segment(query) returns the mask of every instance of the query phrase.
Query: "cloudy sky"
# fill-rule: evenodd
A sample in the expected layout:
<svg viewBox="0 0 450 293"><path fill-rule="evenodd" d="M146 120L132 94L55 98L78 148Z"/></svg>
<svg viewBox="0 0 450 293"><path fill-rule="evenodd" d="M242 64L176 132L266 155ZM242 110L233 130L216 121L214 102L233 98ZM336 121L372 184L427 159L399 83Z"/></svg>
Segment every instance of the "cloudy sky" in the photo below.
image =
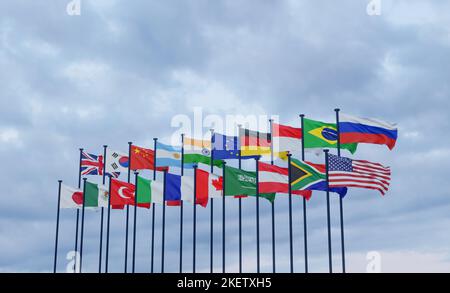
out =
<svg viewBox="0 0 450 293"><path fill-rule="evenodd" d="M58 178L73 186L77 184L78 148L83 147L91 153L101 153L103 144L126 152L128 140L150 148L153 137L168 138L178 129L170 126L172 119L181 114L193 118L194 107L201 107L202 115L278 115L280 122L298 126L298 114L303 113L312 118L333 121L335 106L350 114L378 118L398 123L400 137L393 152L383 146L362 145L355 156L389 165L393 171L391 189L383 199L376 191L351 190L344 201L347 267L350 272L366 272L368 252L379 252L382 272L449 272L450 184L448 178L450 160L448 111L450 107L449 96L450 3L446 1L382 0L381 16L368 16L366 9L369 0L321 1L286 0L208 1L157 1L81 0L81 16L69 16L65 10L69 0L47 1L5 0L0 3L0 156L3 165L0 181L3 190L0 201L0 272L48 271L52 270ZM317 191L308 205L308 229L310 272L327 272L327 249L325 195ZM287 196L276 201L277 271L288 272ZM88 211L86 217L84 266L88 272L97 270L100 213ZM255 271L255 201L246 198L244 205L244 271ZM122 272L124 259L124 212L112 212L110 271ZM137 271L149 271L151 212L138 210ZM169 208L167 216L166 270L178 271L179 208ZM237 271L237 201L230 199L227 203L227 271ZM62 213L58 270L65 271L67 253L74 247L75 211L66 209ZM198 271L209 270L209 209L199 209ZM271 271L270 205L261 202L262 239L262 271ZM300 198L294 198L295 272L303 272L303 227ZM334 270L341 271L338 198L333 196L331 204ZM191 271L192 227L192 208L185 209L184 271ZM216 267L220 269L220 203L216 207ZM157 208L155 267L160 267L160 209Z"/></svg>

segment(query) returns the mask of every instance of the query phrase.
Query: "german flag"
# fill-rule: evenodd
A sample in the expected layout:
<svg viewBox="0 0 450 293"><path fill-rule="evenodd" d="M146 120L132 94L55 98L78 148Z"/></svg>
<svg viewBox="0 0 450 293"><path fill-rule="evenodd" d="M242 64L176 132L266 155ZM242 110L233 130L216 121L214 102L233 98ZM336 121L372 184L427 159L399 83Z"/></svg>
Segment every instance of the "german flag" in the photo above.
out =
<svg viewBox="0 0 450 293"><path fill-rule="evenodd" d="M247 156L270 155L271 153L271 145L272 141L270 133L259 132L241 128L239 133L240 145L241 156L243 157Z"/></svg>

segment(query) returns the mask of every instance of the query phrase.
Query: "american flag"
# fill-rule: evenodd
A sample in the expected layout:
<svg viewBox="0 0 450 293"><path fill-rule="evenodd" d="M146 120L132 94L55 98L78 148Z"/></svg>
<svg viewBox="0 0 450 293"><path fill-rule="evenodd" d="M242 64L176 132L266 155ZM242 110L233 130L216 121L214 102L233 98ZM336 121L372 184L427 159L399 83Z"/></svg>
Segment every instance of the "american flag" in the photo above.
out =
<svg viewBox="0 0 450 293"><path fill-rule="evenodd" d="M81 157L81 164L80 169L81 175L85 176L86 175L103 175L103 156L99 155L95 155L84 152L82 152ZM113 178L117 178L118 177L120 173L118 172L114 172L111 174ZM108 172L107 175L109 175Z"/></svg>
<svg viewBox="0 0 450 293"><path fill-rule="evenodd" d="M330 154L328 163L329 173L329 187L355 187L373 189L378 190L383 195L387 192L390 183L391 171L389 167L385 167L378 163L375 163L363 160L355 160Z"/></svg>

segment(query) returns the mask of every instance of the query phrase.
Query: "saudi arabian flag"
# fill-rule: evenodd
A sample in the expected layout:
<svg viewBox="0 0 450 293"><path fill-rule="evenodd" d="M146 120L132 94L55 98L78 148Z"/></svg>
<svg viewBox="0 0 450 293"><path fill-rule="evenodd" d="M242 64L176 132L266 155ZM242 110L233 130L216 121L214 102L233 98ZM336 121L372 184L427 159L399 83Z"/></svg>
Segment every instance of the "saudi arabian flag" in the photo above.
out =
<svg viewBox="0 0 450 293"><path fill-rule="evenodd" d="M236 196L241 195L256 196L256 172L246 171L231 167L225 167L225 196ZM265 198L270 201L273 201L275 198L275 192L270 194L261 194L258 196Z"/></svg>
<svg viewBox="0 0 450 293"><path fill-rule="evenodd" d="M211 164L211 144L209 141L189 138L185 137L183 143L183 160L184 168L193 168L195 163L201 163L209 165ZM222 165L222 160L214 160L214 166L221 167Z"/></svg>
<svg viewBox="0 0 450 293"><path fill-rule="evenodd" d="M162 204L163 202L163 184L159 182L148 180L142 177L138 176L137 179L137 201L138 205L143 204L155 203Z"/></svg>
<svg viewBox="0 0 450 293"><path fill-rule="evenodd" d="M337 148L337 127L335 123L326 123L314 120L304 118L303 130L304 136L304 148ZM349 150L352 154L356 152L357 145L358 144L354 143L349 144L340 144L341 149L345 149Z"/></svg>
<svg viewBox="0 0 450 293"><path fill-rule="evenodd" d="M99 185L89 182L86 181L85 190L85 207L107 207L108 205L108 193L107 189L103 186Z"/></svg>

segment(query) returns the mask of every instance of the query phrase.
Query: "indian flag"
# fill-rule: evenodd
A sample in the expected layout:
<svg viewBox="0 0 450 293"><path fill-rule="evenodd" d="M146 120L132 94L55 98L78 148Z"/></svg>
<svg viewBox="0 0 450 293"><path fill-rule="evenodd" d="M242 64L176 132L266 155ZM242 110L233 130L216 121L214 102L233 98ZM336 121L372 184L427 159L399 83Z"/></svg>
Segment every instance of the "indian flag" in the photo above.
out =
<svg viewBox="0 0 450 293"><path fill-rule="evenodd" d="M184 168L192 168L195 163L197 164L202 163L202 164L211 165L211 142L206 140L195 139L187 137L185 137L183 143L183 149L184 153L183 158L184 164ZM220 167L222 164L222 160L214 160L214 165Z"/></svg>

